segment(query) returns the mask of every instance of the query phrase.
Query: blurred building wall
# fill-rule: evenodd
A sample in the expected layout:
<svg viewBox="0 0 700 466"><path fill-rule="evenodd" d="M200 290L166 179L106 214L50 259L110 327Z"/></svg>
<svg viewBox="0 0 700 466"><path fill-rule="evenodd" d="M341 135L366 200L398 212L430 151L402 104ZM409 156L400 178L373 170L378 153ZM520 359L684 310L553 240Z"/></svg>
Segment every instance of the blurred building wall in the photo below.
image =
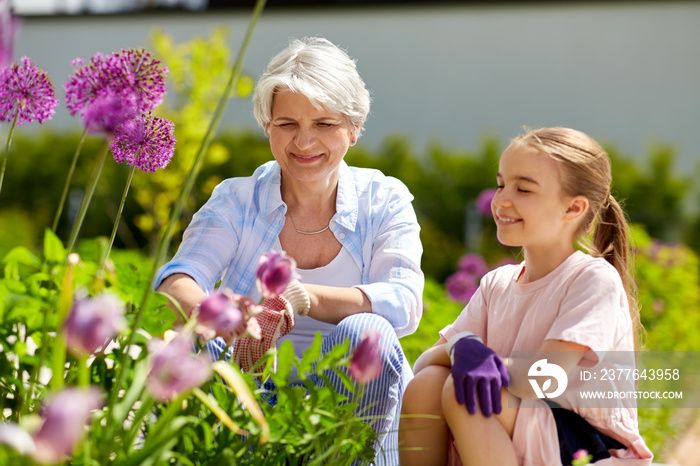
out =
<svg viewBox="0 0 700 466"><path fill-rule="evenodd" d="M420 150L433 139L448 147L476 149L485 133L495 135L506 141L526 127L562 125L584 130L601 141L612 143L630 155L645 156L652 141L674 144L679 153L678 167L684 170L696 167L700 156L700 2L660 2L562 3L543 5L396 7L312 9L270 9L264 12L245 61L245 71L257 79L272 55L284 47L290 37L324 36L347 50L357 61L359 70L373 94L373 107L361 142L375 148L390 134L405 134ZM250 16L248 11L102 16L25 17L15 56L28 55L49 73L59 89L72 70L69 60L126 47L148 46L148 33L156 25L182 42L222 24L231 27L231 47L237 51ZM249 100L231 103L224 125L255 127ZM52 121L42 125L61 129L79 126L62 107ZM28 125L25 130L35 130L39 125Z"/></svg>

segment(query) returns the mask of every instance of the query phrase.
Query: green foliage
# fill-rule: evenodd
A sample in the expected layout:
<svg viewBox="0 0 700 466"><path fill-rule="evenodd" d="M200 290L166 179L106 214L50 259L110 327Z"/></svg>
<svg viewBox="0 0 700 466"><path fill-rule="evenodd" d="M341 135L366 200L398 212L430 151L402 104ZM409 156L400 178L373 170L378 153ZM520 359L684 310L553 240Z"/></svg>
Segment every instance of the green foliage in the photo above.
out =
<svg viewBox="0 0 700 466"><path fill-rule="evenodd" d="M229 33L224 27L212 30L208 38L196 37L187 42L176 44L171 36L157 29L152 32L151 39L155 53L169 68L169 87L171 91L157 112L175 123L176 151L167 169L152 175L140 174L133 179L133 196L143 211L135 216L134 221L143 234L160 237L163 227L169 219L171 208L176 199L185 176L192 167L197 151L225 87L232 64L232 54L227 42ZM204 169L213 166L217 167L229 160L230 152L219 142L214 141L204 157ZM254 82L250 76L243 75L238 82L238 86L230 97L244 98L251 94ZM205 196L200 196L201 190L196 190L189 199L184 216L190 217L211 192L210 188ZM203 181L204 185L213 189L211 176ZM188 224L188 219L179 226Z"/></svg>
<svg viewBox="0 0 700 466"><path fill-rule="evenodd" d="M423 297L424 310L419 327L413 334L403 337L400 341L408 362L413 365L420 354L437 341L439 337L438 332L449 324L453 323L465 305L451 300L448 296L444 286L427 277Z"/></svg>
<svg viewBox="0 0 700 466"><path fill-rule="evenodd" d="M639 299L642 323L647 332L646 349L656 351L700 351L700 261L697 255L686 246L679 244L668 244L651 238L642 228L636 227L633 231L636 263L635 264L636 278L639 288Z"/></svg>

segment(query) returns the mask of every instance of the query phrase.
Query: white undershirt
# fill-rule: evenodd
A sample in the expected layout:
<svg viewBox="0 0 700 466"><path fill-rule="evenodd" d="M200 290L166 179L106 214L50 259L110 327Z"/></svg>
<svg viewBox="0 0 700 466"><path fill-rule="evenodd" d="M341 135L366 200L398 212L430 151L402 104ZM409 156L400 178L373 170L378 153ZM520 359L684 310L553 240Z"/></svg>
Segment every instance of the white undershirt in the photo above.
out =
<svg viewBox="0 0 700 466"><path fill-rule="evenodd" d="M349 252L343 247L335 258L327 265L313 269L297 269L302 283L341 287L351 287L361 284L361 272ZM307 316L296 316L294 329L288 334L279 339L278 345L287 340L292 340L297 357L301 357L303 353L313 342L316 333L320 332L323 337L327 336L336 325L319 321ZM259 292L254 285L249 295L257 303L260 299ZM274 248L281 251L281 246L278 239Z"/></svg>

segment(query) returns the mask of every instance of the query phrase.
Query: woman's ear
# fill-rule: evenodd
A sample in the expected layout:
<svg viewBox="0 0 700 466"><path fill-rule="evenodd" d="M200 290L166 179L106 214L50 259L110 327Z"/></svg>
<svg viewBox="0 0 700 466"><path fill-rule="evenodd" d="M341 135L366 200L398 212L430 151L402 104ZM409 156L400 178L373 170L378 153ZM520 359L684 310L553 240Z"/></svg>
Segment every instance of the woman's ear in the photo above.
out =
<svg viewBox="0 0 700 466"><path fill-rule="evenodd" d="M569 205L565 213L564 217L566 221L572 222L581 219L590 207L588 199L584 196L576 196L571 199Z"/></svg>

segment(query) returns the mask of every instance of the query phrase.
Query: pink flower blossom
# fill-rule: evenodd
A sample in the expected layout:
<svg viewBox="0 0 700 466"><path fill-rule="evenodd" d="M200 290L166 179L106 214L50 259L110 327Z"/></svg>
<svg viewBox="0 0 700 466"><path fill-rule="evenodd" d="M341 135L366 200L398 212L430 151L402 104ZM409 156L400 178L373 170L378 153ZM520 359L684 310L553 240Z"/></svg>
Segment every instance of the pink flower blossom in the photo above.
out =
<svg viewBox="0 0 700 466"><path fill-rule="evenodd" d="M260 258L256 275L256 284L261 294L264 298L270 298L281 295L291 280L299 278L296 272L296 262L283 252L272 252L264 255Z"/></svg>
<svg viewBox="0 0 700 466"><path fill-rule="evenodd" d="M63 325L63 332L69 349L77 356L92 354L104 346L121 331L126 327L126 321L123 316L124 305L116 295L106 292L97 296L79 299L74 304L68 317Z"/></svg>
<svg viewBox="0 0 700 466"><path fill-rule="evenodd" d="M46 73L32 64L29 58L23 56L21 65L14 64L0 72L0 121L12 121L17 115L17 125L21 125L35 121L41 123L51 118L55 112L58 101L55 96L53 84Z"/></svg>
<svg viewBox="0 0 700 466"><path fill-rule="evenodd" d="M492 215L491 207L492 201L496 192L496 189L484 189L478 196L476 200L476 206L477 210L482 216L487 217L491 217Z"/></svg>
<svg viewBox="0 0 700 466"><path fill-rule="evenodd" d="M16 37L20 29L21 23L20 18L12 14L9 3L0 1L0 70L7 68L11 63L13 58L14 46Z"/></svg>
<svg viewBox="0 0 700 466"><path fill-rule="evenodd" d="M175 147L174 124L165 118L154 116L149 112L126 122L118 128L111 146L115 161L119 163L125 162L131 166L135 166L145 172L154 173L157 169L166 167L174 154Z"/></svg>
<svg viewBox="0 0 700 466"><path fill-rule="evenodd" d="M166 77L168 70L159 60L153 58L150 52L145 49L123 49L118 52L114 52L111 56L114 60L113 77L118 84L128 90L136 96L136 102L139 113L151 111L161 104L164 96L167 92Z"/></svg>
<svg viewBox="0 0 700 466"><path fill-rule="evenodd" d="M476 276L479 280L488 270L487 264L481 255L473 253L463 255L458 262L458 270L461 270Z"/></svg>
<svg viewBox="0 0 700 466"><path fill-rule="evenodd" d="M579 449L573 454L573 458L577 460L579 460L584 459L588 457L588 453L587 450L583 449Z"/></svg>
<svg viewBox="0 0 700 466"><path fill-rule="evenodd" d="M78 115L82 116L91 103L99 96L108 91L116 95L130 97L134 102L136 114L147 112L152 110L160 104L166 92L166 77L167 69L161 65L159 61L152 58L151 53L144 49L123 49L105 56L99 53L93 55L89 64L83 66L83 59L76 59L71 62L78 67L73 74L64 85L66 105L72 115Z"/></svg>
<svg viewBox="0 0 700 466"><path fill-rule="evenodd" d="M199 305L195 316L197 323L195 329L196 333L206 340L210 340L217 336L221 337L230 345L235 337L238 330L243 322L243 315L241 311L228 295L220 291L213 293L202 301Z"/></svg>
<svg viewBox="0 0 700 466"><path fill-rule="evenodd" d="M92 133L114 133L124 122L133 118L136 116L136 108L134 96L128 95L120 95L111 90L107 89L98 94L87 106L83 114L83 120L86 128Z"/></svg>
<svg viewBox="0 0 700 466"><path fill-rule="evenodd" d="M52 396L46 406L42 416L44 421L40 429L32 435L36 450L31 457L40 464L56 464L72 454L75 447L82 439L86 431L85 426L90 412L100 407L103 401L100 391L95 388L86 389L78 388L69 388Z"/></svg>
<svg viewBox="0 0 700 466"><path fill-rule="evenodd" d="M210 362L203 357L192 355L193 341L187 334L180 334L166 344L163 340L157 339L151 340L148 347L153 358L152 367L147 379L146 386L148 391L157 401L164 402L173 400L181 393L199 386L211 378L212 372Z"/></svg>
<svg viewBox="0 0 700 466"><path fill-rule="evenodd" d="M448 277L446 281L446 288L449 295L454 300L464 303L468 302L476 291L479 285L479 278L473 274L463 270L459 270Z"/></svg>
<svg viewBox="0 0 700 466"><path fill-rule="evenodd" d="M382 370L382 360L380 354L380 343L381 334L378 330L370 329L365 334L355 350L350 362L349 371L352 377L360 384L365 384L377 378L380 374Z"/></svg>

